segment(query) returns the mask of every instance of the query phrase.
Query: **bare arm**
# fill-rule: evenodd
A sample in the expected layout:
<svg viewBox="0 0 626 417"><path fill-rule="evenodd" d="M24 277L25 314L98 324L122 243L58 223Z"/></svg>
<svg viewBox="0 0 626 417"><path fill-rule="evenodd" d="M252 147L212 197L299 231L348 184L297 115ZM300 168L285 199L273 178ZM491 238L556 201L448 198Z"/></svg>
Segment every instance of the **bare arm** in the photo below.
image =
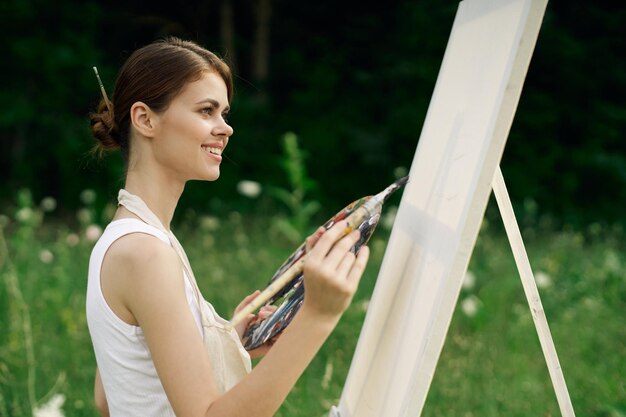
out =
<svg viewBox="0 0 626 417"><path fill-rule="evenodd" d="M346 224L341 222L323 235L308 256L304 271L306 294L302 308L289 326L261 362L240 383L224 394L219 395L211 374L211 364L185 298L183 277L177 256L169 247L146 236L137 236L142 242L130 242L135 249L127 253L127 262L118 262L122 269L116 272L134 279L122 281L125 287L119 294L143 329L158 373L170 402L178 416L232 417L253 415L261 417L274 415L289 392L335 326L353 296L368 258L367 248L363 248L357 259L348 249L358 240L358 233L350 234L333 245L343 234Z"/></svg>
<svg viewBox="0 0 626 417"><path fill-rule="evenodd" d="M108 405L104 390L98 368L96 368L96 371L94 387L94 399L96 408L99 412L102 417L109 417L109 412Z"/></svg>

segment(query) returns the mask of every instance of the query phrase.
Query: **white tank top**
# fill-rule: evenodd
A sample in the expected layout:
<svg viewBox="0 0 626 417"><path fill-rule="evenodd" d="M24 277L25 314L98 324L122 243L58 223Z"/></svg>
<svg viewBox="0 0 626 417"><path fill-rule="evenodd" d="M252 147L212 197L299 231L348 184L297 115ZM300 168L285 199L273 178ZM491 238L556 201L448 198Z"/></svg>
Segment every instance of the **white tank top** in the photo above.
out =
<svg viewBox="0 0 626 417"><path fill-rule="evenodd" d="M141 328L124 322L113 312L107 303L102 292L100 282L101 267L105 255L110 245L122 236L132 233L146 233L172 245L171 239L165 231L136 219L122 219L110 222L92 251L89 266L86 306L88 325L111 417L142 415L148 417L175 416L156 371ZM227 326L227 322L216 314L212 306L201 298L195 281L184 268L186 297L195 321L211 360L215 382L221 392L228 390L250 371L250 358L241 345L235 331Z"/></svg>

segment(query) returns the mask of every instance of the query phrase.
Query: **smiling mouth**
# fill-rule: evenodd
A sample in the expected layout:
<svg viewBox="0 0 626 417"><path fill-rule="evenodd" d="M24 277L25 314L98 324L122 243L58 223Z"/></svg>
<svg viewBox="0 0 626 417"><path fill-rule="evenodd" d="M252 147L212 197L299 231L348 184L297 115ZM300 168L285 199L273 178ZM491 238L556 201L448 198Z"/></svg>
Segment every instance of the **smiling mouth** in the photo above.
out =
<svg viewBox="0 0 626 417"><path fill-rule="evenodd" d="M222 152L223 152L223 148L214 147L206 146L202 146L203 149L207 152L211 154L221 156Z"/></svg>

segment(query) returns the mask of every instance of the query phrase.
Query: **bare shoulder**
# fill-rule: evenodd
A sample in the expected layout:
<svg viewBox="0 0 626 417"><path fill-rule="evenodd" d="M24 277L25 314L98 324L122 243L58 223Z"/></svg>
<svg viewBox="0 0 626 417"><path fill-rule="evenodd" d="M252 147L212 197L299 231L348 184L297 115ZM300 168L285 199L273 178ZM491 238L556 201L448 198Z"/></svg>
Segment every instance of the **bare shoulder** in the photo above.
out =
<svg viewBox="0 0 626 417"><path fill-rule="evenodd" d="M107 254L108 260L111 264L115 264L116 273L127 277L133 277L127 281L142 286L142 281L147 280L154 283L164 277L166 281L181 281L173 278L182 278L182 266L179 258L174 249L167 243L154 236L143 233L132 233L122 237L112 244Z"/></svg>
<svg viewBox="0 0 626 417"><path fill-rule="evenodd" d="M121 237L111 244L107 253L106 257L112 260L119 261L130 266L137 264L141 265L143 263L158 260L165 262L177 261L177 256L173 248L167 243L154 236L144 233L136 232L125 235Z"/></svg>
<svg viewBox="0 0 626 417"><path fill-rule="evenodd" d="M129 324L138 324L137 309L144 302L177 294L181 295L180 299L184 302L184 283L181 263L175 251L170 245L151 235L143 233L131 233L120 238L110 245L103 261L101 273L101 284L104 295L109 305L117 315Z"/></svg>

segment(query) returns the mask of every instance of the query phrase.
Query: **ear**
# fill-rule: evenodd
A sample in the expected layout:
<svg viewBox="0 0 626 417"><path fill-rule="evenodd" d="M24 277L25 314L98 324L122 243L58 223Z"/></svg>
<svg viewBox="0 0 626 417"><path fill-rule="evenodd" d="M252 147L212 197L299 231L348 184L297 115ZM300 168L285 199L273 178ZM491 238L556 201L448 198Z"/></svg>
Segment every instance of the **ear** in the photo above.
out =
<svg viewBox="0 0 626 417"><path fill-rule="evenodd" d="M135 102L130 109L130 120L133 127L136 131L145 137L151 138L155 136L156 119L156 115L144 102Z"/></svg>

